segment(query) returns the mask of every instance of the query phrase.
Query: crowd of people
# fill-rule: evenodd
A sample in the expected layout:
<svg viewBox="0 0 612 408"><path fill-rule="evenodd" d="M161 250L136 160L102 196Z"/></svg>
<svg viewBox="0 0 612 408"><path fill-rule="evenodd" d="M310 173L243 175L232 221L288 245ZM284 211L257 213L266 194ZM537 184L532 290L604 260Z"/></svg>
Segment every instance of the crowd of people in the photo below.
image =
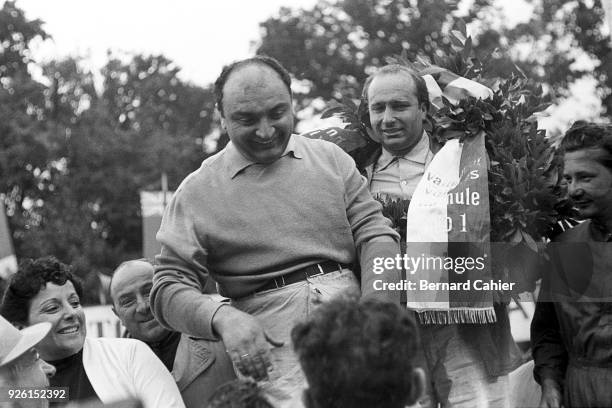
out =
<svg viewBox="0 0 612 408"><path fill-rule="evenodd" d="M400 408L405 407L511 407L509 374L524 362L512 337L505 303L492 305L493 320L423 321L419 308L407 308L396 290L375 290L374 280L392 284L402 281L402 269L393 266L380 275L373 270L373 260L401 255L400 238L373 195L410 200L441 145L422 126L430 109L428 82L403 65L388 65L371 74L363 87L370 136L381 146L360 171L351 157L335 144L295 135L290 74L275 60L261 55L226 66L215 83L216 106L231 142L183 181L167 206L157 237L162 250L153 262L143 259L126 261L116 268L110 286L112 309L125 328L124 338L87 338L81 284L69 267L51 256L22 262L9 282L0 307L0 387L68 387L69 400L51 400L50 406L87 406L202 407ZM579 122L570 129L561 143L565 185L583 222L552 241L542 274L542 289L532 324L534 376L543 389L539 407L612 407L612 368L612 252L605 243L612 239L612 125ZM227 301L219 302L202 291L211 277ZM47 399L12 400L15 406L47 406ZM464 80L465 93L483 97L481 85ZM467 305L464 316L479 315Z"/></svg>

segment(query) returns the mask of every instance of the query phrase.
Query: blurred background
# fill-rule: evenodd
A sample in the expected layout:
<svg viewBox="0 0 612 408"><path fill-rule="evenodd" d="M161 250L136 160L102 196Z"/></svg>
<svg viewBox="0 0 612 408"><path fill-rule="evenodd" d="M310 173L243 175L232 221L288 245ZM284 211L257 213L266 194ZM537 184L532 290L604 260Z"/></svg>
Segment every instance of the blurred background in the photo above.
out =
<svg viewBox="0 0 612 408"><path fill-rule="evenodd" d="M295 105L300 133L330 124L318 118L328 102L336 97L358 98L364 78L388 56L405 52L410 59L420 52L434 60L450 46L447 33L457 17L465 21L475 55L486 64L486 77L493 87L495 79L519 72L540 83L553 104L537 121L550 137L557 137L576 119L610 121L612 113L612 0L458 0L351 0L189 1L132 0L128 1L22 0L0 2L0 285L14 270L18 259L53 254L62 261L74 265L86 284L85 304L95 305L109 302L104 288L113 269L124 260L154 255L157 249L154 239L165 201L184 177L227 142L217 123L211 85L224 64L261 52L279 59L294 76Z"/></svg>

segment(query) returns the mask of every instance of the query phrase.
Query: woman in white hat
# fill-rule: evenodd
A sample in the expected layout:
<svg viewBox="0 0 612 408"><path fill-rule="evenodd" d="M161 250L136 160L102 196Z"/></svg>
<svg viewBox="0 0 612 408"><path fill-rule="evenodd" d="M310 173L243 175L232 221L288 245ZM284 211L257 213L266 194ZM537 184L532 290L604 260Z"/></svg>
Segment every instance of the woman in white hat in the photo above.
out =
<svg viewBox="0 0 612 408"><path fill-rule="evenodd" d="M20 331L0 315L0 388L6 392L10 388L26 387L43 388L49 386L48 376L52 376L55 372L54 367L43 361L34 348L49 332L51 328L51 323L40 323L26 328ZM13 406L24 408L36 407L45 408L49 405L46 399L15 399ZM8 400L8 395L2 395L0 401Z"/></svg>

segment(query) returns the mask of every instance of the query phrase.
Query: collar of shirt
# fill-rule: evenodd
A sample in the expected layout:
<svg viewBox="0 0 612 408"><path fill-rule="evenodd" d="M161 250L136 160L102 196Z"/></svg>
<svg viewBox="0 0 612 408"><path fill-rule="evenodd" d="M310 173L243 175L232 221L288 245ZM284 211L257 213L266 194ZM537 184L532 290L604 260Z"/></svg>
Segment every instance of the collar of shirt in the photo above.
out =
<svg viewBox="0 0 612 408"><path fill-rule="evenodd" d="M389 152L383 147L381 155L377 162L376 171L383 171L397 159L409 160L422 165L426 164L428 155L430 150L429 138L426 132L423 131L422 137L412 150L400 157L396 156Z"/></svg>
<svg viewBox="0 0 612 408"><path fill-rule="evenodd" d="M238 175L243 170L252 165L259 164L248 159L241 154L234 144L230 140L225 149L225 158L229 175L232 179ZM291 154L291 156L297 159L301 159L303 156L300 151L300 147L295 140L296 135L292 135L281 157Z"/></svg>

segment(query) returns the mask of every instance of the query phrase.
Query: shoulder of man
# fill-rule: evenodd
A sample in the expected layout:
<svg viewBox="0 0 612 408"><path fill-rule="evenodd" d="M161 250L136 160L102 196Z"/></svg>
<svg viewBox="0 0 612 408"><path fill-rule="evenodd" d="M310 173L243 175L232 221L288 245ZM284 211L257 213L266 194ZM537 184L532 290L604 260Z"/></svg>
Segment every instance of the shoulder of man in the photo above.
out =
<svg viewBox="0 0 612 408"><path fill-rule="evenodd" d="M301 134L293 134L292 137L296 146L296 148L318 150L327 152L331 152L335 150L344 151L333 142L322 139L313 138L305 136Z"/></svg>
<svg viewBox="0 0 612 408"><path fill-rule="evenodd" d="M300 135L295 134L292 136L295 140L296 153L306 155L312 160L329 161L338 162L338 158L345 159L347 163L354 163L352 157L336 144L332 142L320 139L313 139Z"/></svg>

